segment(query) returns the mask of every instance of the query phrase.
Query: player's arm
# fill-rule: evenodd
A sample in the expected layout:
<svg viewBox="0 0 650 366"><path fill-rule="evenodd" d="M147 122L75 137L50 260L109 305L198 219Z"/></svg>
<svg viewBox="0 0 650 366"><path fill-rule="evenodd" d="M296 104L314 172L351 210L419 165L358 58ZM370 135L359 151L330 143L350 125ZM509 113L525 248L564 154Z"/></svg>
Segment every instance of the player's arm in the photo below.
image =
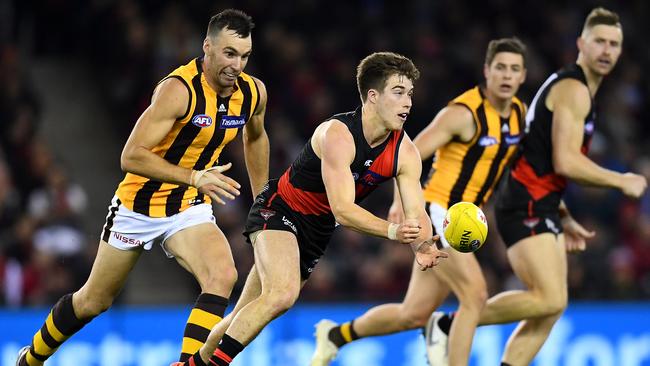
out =
<svg viewBox="0 0 650 366"><path fill-rule="evenodd" d="M253 194L253 198L261 191L264 185L268 181L269 175L269 140L264 125L264 120L267 101L267 94L265 86L259 79L253 78L259 90L259 102L257 108L243 130L243 141L245 161Z"/></svg>
<svg viewBox="0 0 650 366"><path fill-rule="evenodd" d="M318 127L312 139L312 146L321 159L321 171L329 203L333 213L338 223L353 230L375 236L399 241L403 243L411 243L417 238L420 231L418 226L407 224L393 224L374 215L355 203L355 184L350 166L355 157L355 146L353 138L346 126L338 120L331 120Z"/></svg>
<svg viewBox="0 0 650 366"><path fill-rule="evenodd" d="M420 156L415 146L408 136L405 135L400 146L397 176L396 181L404 212L404 222L414 221L422 228L418 237L411 245L416 255L416 259L423 269L436 265L439 257L447 257L446 253L441 252L434 246L437 237L432 239L432 225L430 219L425 210L425 203L419 179L421 174Z"/></svg>
<svg viewBox="0 0 650 366"><path fill-rule="evenodd" d="M420 154L421 160L427 160L440 148L444 146L454 139L462 141L470 141L476 132L476 128L472 114L469 109L461 105L453 104L442 109L436 116L431 123L414 138L413 142Z"/></svg>
<svg viewBox="0 0 650 366"><path fill-rule="evenodd" d="M578 81L573 79L566 79L557 83L552 89L546 101L553 113L552 127L553 165L556 172L581 184L617 188L630 195L638 197L645 188L645 180L639 181L640 177L633 174L623 174L600 167L581 152L584 130L584 120L589 112L591 104L591 100L588 88Z"/></svg>
<svg viewBox="0 0 650 366"><path fill-rule="evenodd" d="M123 149L121 156L121 166L123 171L139 175L153 180L182 185L192 185L198 188L210 184L210 192L206 191L202 192L208 194L215 200L222 201L215 194L232 199L239 194L239 185L233 180L221 174L230 166L219 167L211 172L195 171L168 162L163 158L151 151L171 130L175 121L186 113L189 100L189 91L182 82L174 78L169 78L158 85L153 95L151 104L141 115L131 133Z"/></svg>
<svg viewBox="0 0 650 366"><path fill-rule="evenodd" d="M470 110L462 105L452 104L442 109L435 117L428 126L417 135L413 141L419 153L422 160L428 160L439 149L455 139L462 141L470 141L476 132L476 127L473 116ZM394 188L394 197L393 202L389 210L389 218L395 222L403 221L401 201L398 190Z"/></svg>

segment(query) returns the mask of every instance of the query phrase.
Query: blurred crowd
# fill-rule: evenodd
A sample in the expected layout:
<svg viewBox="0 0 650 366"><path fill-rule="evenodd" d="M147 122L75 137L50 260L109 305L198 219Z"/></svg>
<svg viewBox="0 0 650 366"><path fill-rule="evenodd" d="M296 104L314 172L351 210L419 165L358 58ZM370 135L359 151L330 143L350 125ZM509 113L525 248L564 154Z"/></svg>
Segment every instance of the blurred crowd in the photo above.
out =
<svg viewBox="0 0 650 366"><path fill-rule="evenodd" d="M392 50L412 58L423 74L416 84L414 105L405 130L414 137L450 99L481 81L485 49L490 39L516 35L528 45L528 78L519 95L527 103L546 77L564 64L574 62L577 54L575 40L591 7L604 4L621 15L625 34L624 51L617 68L604 83L598 95L598 125L590 156L601 165L620 171L635 170L650 179L650 125L644 123L650 116L650 75L642 71L650 65L650 52L644 34L646 15L650 13L650 3L641 1L593 1L555 2L493 0L479 8L455 0L392 2L382 0L325 2L312 1L278 2L251 0L214 2L190 1L32 1L7 1L0 8L0 215L0 304L13 305L50 303L64 293L75 290L86 277L96 244L88 245L82 223L87 199L84 189L70 180L65 167L53 157L46 140L38 134L42 111L28 62L41 58L75 58L89 65L115 122L115 143L122 145L138 116L148 104L153 86L172 69L202 54L201 46L209 16L227 7L238 7L254 17L253 54L245 71L265 81L269 96L266 125L271 141L271 177L279 176L296 155L316 125L334 113L352 110L360 103L355 82L355 67L361 58L373 51ZM569 256L570 296L574 299L650 299L650 193L637 202L625 199L618 191L571 186L565 200L576 218L597 234L584 253ZM403 296L413 263L410 248L339 229L301 297L311 301L395 300ZM252 252L240 232L251 201L250 192L216 211L217 221L230 239L242 282L252 262ZM489 242L477 253L486 274L491 293L522 286L512 275L492 216ZM240 142L231 143L221 161L234 161L233 176L248 188ZM367 207L381 216L386 214L392 195L390 187L382 189L368 199Z"/></svg>

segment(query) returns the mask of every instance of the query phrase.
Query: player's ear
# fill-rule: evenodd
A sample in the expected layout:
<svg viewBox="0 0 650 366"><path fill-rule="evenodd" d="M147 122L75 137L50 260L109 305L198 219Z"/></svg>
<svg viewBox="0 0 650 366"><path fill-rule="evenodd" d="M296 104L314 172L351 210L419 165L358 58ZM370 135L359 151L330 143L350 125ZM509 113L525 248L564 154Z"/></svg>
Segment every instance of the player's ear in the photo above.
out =
<svg viewBox="0 0 650 366"><path fill-rule="evenodd" d="M367 95L367 101L372 103L376 103L377 101L378 94L377 90L373 89L369 89Z"/></svg>
<svg viewBox="0 0 650 366"><path fill-rule="evenodd" d="M579 36L576 41L576 44L579 51L582 52L582 51L584 44L584 38L583 40L582 36Z"/></svg>
<svg viewBox="0 0 650 366"><path fill-rule="evenodd" d="M203 47L202 47L205 54L208 54L210 49L211 44L209 35L208 37L207 35L203 43Z"/></svg>
<svg viewBox="0 0 650 366"><path fill-rule="evenodd" d="M484 63L483 72L484 77L487 81L488 77L489 71L490 66L486 63Z"/></svg>

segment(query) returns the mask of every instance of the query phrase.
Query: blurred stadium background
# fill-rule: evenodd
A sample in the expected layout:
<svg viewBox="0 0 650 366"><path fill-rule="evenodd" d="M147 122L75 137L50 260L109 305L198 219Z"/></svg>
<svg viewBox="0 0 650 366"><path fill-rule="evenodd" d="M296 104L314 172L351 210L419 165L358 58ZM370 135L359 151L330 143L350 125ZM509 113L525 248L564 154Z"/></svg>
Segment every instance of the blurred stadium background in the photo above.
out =
<svg viewBox="0 0 650 366"><path fill-rule="evenodd" d="M650 76L650 50L647 41L650 1L588 1L558 2L490 0L481 4L448 0L380 1L219 1L4 0L0 2L0 329L0 366L12 366L17 349L28 342L51 305L63 294L76 290L85 280L93 259L109 201L122 176L118 154L135 120L147 105L154 84L174 68L201 54L201 44L210 15L228 7L237 7L252 15L257 26L253 33L254 53L245 71L265 81L269 94L266 125L271 141L271 176L278 176L298 152L315 126L334 113L352 109L359 103L354 78L357 61L372 51L391 50L411 57L423 74L416 87L413 111L405 128L414 137L452 97L480 82L485 49L489 39L517 35L528 45L528 78L519 95L527 103L548 74L577 57L575 41L588 10L603 5L621 14L625 35L624 52L614 73L605 81L599 93L599 125L590 156L600 164L616 170L636 170L650 179ZM627 200L617 192L571 186L566 200L577 219L598 232L585 253L570 256L569 280L571 304L535 363L539 365L650 365L650 193L638 201ZM299 306L277 321L238 359L238 365L306 365L312 349L312 325L323 316L345 321L361 313L373 303L400 300L408 282L412 255L408 249L341 229L303 292ZM179 351L183 324L199 289L190 276L156 249L143 256L115 307L64 346L49 365L72 365L72 353L80 365L167 365ZM345 349L337 365L424 365L423 347L415 331L396 336L366 340ZM235 202L215 209L218 222L229 238L240 274L239 289L252 262L252 252L240 233L251 199L248 191ZM493 225L488 243L478 253L492 293L521 286L508 267L503 245ZM472 360L473 365L496 365L510 327L487 327L477 333ZM233 175L248 189L240 142L227 148L223 161L234 161ZM386 214L392 193L384 188L371 199L368 207L382 216Z"/></svg>

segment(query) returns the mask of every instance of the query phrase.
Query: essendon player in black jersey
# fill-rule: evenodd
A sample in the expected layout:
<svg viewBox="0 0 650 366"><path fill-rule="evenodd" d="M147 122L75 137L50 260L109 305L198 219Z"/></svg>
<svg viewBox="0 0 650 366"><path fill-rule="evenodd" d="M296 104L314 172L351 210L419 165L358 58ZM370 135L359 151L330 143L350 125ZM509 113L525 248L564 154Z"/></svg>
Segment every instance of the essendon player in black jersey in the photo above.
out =
<svg viewBox="0 0 650 366"><path fill-rule="evenodd" d="M514 37L491 40L486 50L484 66L484 82L466 91L452 100L413 140L422 158L426 160L435 155L434 163L423 190L428 212L436 232L442 232L442 225L449 206L460 201L470 201L482 206L488 199L517 150L518 143L523 135L525 105L515 96L526 76L525 45ZM402 302L377 305L353 320L338 325L324 318L317 325L317 334L323 328L331 328L328 339L317 339L319 343L312 357L311 366L327 366L336 356L340 347L357 339L426 327L425 338L429 363L433 365L449 363L456 365L468 365L473 337L480 314L487 298L487 285L474 253L462 253L450 248L443 236L439 241L450 256L433 271L420 271L413 265L409 286ZM444 329L450 321L437 312L426 322L451 290L456 296L460 306L455 314L454 329ZM389 220L396 222L402 221L401 199L395 196L388 215ZM431 337L444 332L449 333L449 342L430 342Z"/></svg>
<svg viewBox="0 0 650 366"><path fill-rule="evenodd" d="M527 287L527 291L510 291L499 294L489 299L481 315L480 324L495 324L521 321L509 340L502 358L502 365L528 365L544 343L554 324L561 315L568 303L566 251L585 250L585 239L594 235L572 219L561 200L568 178L578 183L619 189L628 196L638 197L645 191L647 182L642 176L630 173L622 174L602 168L589 159L586 155L595 124L594 97L603 78L610 73L620 56L623 37L618 15L603 8L595 8L587 17L581 35L577 41L579 52L577 63L551 75L540 88L532 102L527 117L527 134L522 143L522 148L508 178L505 188L498 197L496 208L498 228L508 248L508 258L515 273Z"/></svg>
<svg viewBox="0 0 650 366"><path fill-rule="evenodd" d="M424 201L419 181L421 170L420 158L415 146L402 129L410 110L413 85L419 73L409 58L392 53L383 52L370 55L361 62L357 70L357 82L363 106L352 112L335 115L318 126L298 157L278 181L271 181L262 193L257 196L246 223L245 234L254 247L255 263L247 279L243 292L233 312L214 328L205 345L185 364L192 365L228 365L237 354L243 350L269 322L289 309L297 299L301 288L324 251L337 223L357 231L411 245L422 270L435 266L439 257L446 257L445 253L439 252L433 244L431 223L424 209ZM357 204L382 183L395 177L405 210L405 220L402 224L391 223L373 215ZM220 339L219 347L212 353Z"/></svg>

